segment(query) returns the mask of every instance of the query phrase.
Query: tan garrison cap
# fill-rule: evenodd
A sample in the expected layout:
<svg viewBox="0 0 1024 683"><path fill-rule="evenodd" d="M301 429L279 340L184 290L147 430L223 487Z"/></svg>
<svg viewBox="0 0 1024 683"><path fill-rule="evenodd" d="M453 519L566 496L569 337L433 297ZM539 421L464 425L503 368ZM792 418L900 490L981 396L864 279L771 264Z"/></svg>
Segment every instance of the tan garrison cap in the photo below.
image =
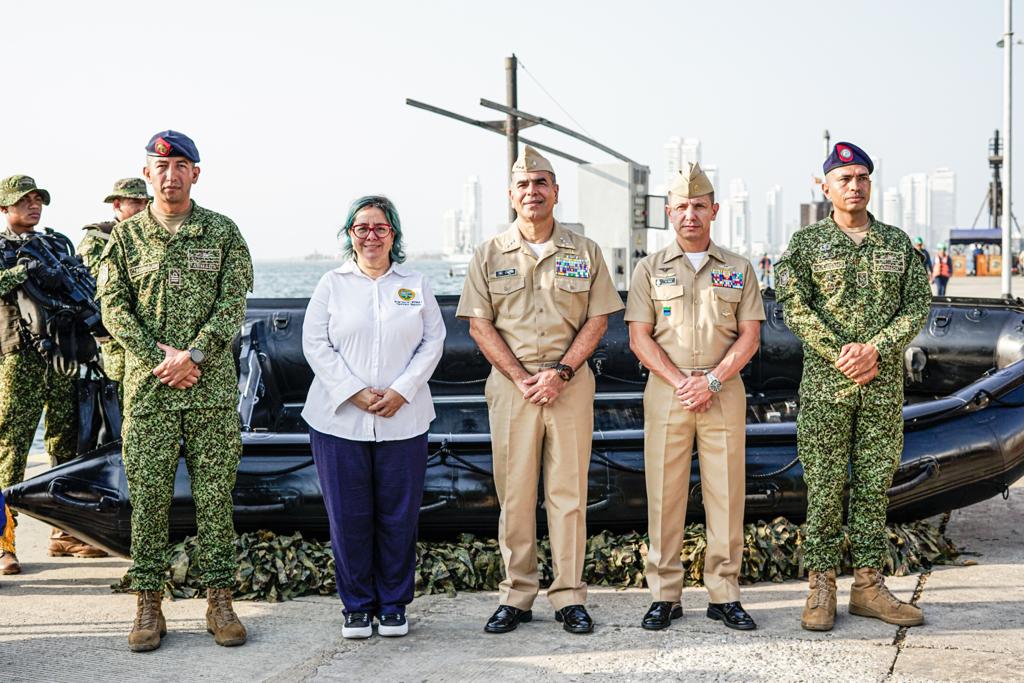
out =
<svg viewBox="0 0 1024 683"><path fill-rule="evenodd" d="M512 167L511 172L533 172L546 171L555 174L555 172L549 161L530 146L526 145L523 151Z"/></svg>
<svg viewBox="0 0 1024 683"><path fill-rule="evenodd" d="M691 198L710 194L714 192L714 187L697 162L688 162L688 170L681 170L674 180L670 189L670 193L677 197Z"/></svg>
<svg viewBox="0 0 1024 683"><path fill-rule="evenodd" d="M113 187L113 191L104 199L104 203L111 203L116 199L120 198L133 199L151 199L148 193L145 181L141 178L125 178L116 181Z"/></svg>

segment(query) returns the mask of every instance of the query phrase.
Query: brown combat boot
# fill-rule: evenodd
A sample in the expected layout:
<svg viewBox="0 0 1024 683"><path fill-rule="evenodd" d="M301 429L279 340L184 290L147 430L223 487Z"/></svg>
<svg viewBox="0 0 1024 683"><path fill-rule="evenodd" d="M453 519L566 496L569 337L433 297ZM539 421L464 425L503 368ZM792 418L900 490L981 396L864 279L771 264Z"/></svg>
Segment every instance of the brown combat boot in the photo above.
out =
<svg viewBox="0 0 1024 683"><path fill-rule="evenodd" d="M161 610L162 590L154 591L139 591L137 595L137 611L133 627L128 639L130 649L135 652L153 651L161 645L161 639L167 632L165 619Z"/></svg>
<svg viewBox="0 0 1024 683"><path fill-rule="evenodd" d="M811 571L809 575L810 592L803 611L801 624L804 629L815 631L828 631L833 629L837 605L836 588L836 576L834 568L824 572Z"/></svg>
<svg viewBox="0 0 1024 683"><path fill-rule="evenodd" d="M82 558L96 558L107 557L108 553L100 548L87 543L54 526L51 533L48 546L48 556L55 557L72 556Z"/></svg>
<svg viewBox="0 0 1024 683"><path fill-rule="evenodd" d="M246 630L239 620L232 607L232 590L228 588L207 588L208 607L206 617L208 632L214 635L217 644L223 646L237 646L245 643L247 636Z"/></svg>
<svg viewBox="0 0 1024 683"><path fill-rule="evenodd" d="M21 566L15 553L8 551L0 551L0 574L6 575L21 574Z"/></svg>
<svg viewBox="0 0 1024 683"><path fill-rule="evenodd" d="M923 623L923 613L921 609L898 599L886 587L882 573L873 567L855 569L854 573L855 581L850 594L849 613L855 615L876 618L890 624L901 626L915 626Z"/></svg>

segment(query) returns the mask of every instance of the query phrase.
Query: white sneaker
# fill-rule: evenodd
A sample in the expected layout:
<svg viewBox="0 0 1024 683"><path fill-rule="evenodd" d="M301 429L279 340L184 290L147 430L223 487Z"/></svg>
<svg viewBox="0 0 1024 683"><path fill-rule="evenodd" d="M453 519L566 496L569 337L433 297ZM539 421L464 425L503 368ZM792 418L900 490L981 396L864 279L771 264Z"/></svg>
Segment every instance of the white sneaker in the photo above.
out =
<svg viewBox="0 0 1024 683"><path fill-rule="evenodd" d="M349 639L362 639L369 638L372 634L372 628L370 614L362 612L355 612L345 615L345 621L342 630L343 637Z"/></svg>
<svg viewBox="0 0 1024 683"><path fill-rule="evenodd" d="M386 614L378 617L379 622L378 629L379 635L385 637L400 637L408 634L408 622L403 614Z"/></svg>

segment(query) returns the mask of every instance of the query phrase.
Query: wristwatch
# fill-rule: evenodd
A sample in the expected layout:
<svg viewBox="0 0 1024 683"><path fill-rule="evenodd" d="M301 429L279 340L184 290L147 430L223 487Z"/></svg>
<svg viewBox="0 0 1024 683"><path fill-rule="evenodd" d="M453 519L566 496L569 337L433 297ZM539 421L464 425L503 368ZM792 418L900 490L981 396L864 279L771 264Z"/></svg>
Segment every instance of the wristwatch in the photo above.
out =
<svg viewBox="0 0 1024 683"><path fill-rule="evenodd" d="M708 389L713 393L719 393L722 388L722 384L720 380L711 372L707 372L705 376L707 377L708 381Z"/></svg>
<svg viewBox="0 0 1024 683"><path fill-rule="evenodd" d="M559 363L554 368L561 379L566 382L570 382L573 378L575 374L575 370L570 365Z"/></svg>
<svg viewBox="0 0 1024 683"><path fill-rule="evenodd" d="M201 350L197 348L191 348L188 352L191 359L193 363L197 365L201 365L205 358L205 353Z"/></svg>

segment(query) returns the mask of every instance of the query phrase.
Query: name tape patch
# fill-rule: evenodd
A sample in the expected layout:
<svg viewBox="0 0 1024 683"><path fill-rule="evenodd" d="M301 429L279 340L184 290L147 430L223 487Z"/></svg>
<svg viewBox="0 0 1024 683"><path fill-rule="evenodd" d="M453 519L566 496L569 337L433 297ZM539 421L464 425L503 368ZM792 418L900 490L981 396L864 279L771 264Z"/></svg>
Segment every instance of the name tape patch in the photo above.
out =
<svg viewBox="0 0 1024 683"><path fill-rule="evenodd" d="M147 273L153 272L159 269L159 262L153 261L155 262L143 263L129 268L129 276L132 278L136 278Z"/></svg>
<svg viewBox="0 0 1024 683"><path fill-rule="evenodd" d="M189 249L187 253L188 261L188 269L202 271L211 271L215 272L220 270L221 262L221 250L217 248L215 249Z"/></svg>
<svg viewBox="0 0 1024 683"><path fill-rule="evenodd" d="M843 259L831 259L829 260L820 260L812 264L811 271L817 273L843 270L845 263Z"/></svg>
<svg viewBox="0 0 1024 683"><path fill-rule="evenodd" d="M904 253L893 251L879 251L874 254L874 270L884 272L902 273L905 268Z"/></svg>
<svg viewBox="0 0 1024 683"><path fill-rule="evenodd" d="M677 285L677 277L673 276L674 277L664 277L656 278L654 283L656 287L658 286Z"/></svg>
<svg viewBox="0 0 1024 683"><path fill-rule="evenodd" d="M562 255L555 258L555 274L559 276L575 278L584 278L589 279L590 275L590 265L589 258L573 255Z"/></svg>
<svg viewBox="0 0 1024 683"><path fill-rule="evenodd" d="M508 277L516 275L518 269L512 268L508 269L498 270L494 273L494 278Z"/></svg>

